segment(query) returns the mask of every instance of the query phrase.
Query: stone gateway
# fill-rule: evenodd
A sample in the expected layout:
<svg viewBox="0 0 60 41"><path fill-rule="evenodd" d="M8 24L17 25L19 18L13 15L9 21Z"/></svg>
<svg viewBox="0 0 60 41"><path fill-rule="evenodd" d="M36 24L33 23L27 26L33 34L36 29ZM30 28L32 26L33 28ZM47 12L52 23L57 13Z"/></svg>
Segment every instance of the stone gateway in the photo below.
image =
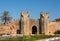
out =
<svg viewBox="0 0 60 41"><path fill-rule="evenodd" d="M44 34L43 33L47 35L53 35L55 31L60 30L60 24L59 26L60 22L53 20L55 21L50 21L49 18L49 13L47 13L41 12L40 17L39 19L32 19L28 16L30 16L28 11L26 12L22 11L21 13L21 17L20 20L16 20L12 21L5 25L1 24L0 25L0 34L22 34L27 35L38 34L36 35L40 34Z"/></svg>

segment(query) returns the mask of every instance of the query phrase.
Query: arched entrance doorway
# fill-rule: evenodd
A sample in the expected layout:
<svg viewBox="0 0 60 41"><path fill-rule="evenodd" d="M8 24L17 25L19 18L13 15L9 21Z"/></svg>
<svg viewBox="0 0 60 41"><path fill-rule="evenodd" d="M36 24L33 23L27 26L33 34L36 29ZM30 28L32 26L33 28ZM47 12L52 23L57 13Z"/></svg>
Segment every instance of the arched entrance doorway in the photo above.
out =
<svg viewBox="0 0 60 41"><path fill-rule="evenodd" d="M32 28L32 34L37 34L37 28L38 27L34 26Z"/></svg>

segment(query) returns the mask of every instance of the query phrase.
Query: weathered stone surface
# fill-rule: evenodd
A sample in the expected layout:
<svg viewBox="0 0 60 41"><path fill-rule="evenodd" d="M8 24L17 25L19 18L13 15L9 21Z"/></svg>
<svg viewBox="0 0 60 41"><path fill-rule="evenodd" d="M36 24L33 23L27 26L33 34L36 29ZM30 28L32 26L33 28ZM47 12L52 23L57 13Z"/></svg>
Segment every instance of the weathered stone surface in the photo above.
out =
<svg viewBox="0 0 60 41"><path fill-rule="evenodd" d="M29 12L21 12L21 19L20 20L15 20L8 23L8 24L5 25L4 24L0 24L0 34L23 34L23 35L32 35L32 34L39 34L39 33L41 34L44 33L49 35L53 35L54 32L57 30L60 30L60 22L57 21L51 21L49 20L49 13L41 13L41 15L40 15L40 19L32 19L29 17ZM41 32L41 33L40 33Z"/></svg>

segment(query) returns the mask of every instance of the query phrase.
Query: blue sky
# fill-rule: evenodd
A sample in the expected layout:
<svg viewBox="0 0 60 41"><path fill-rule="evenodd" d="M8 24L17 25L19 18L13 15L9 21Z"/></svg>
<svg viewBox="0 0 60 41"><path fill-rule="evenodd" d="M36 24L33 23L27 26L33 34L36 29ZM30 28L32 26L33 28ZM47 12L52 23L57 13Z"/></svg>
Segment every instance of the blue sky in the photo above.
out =
<svg viewBox="0 0 60 41"><path fill-rule="evenodd" d="M10 16L14 18L12 19L20 19L20 14L21 16L20 12L21 14L21 10L28 11L30 12L30 18L36 19L34 18L38 19L40 16L40 12L42 11L46 12L50 12L50 20L54 20L56 18L60 18L60 0L0 0L0 16L2 16L2 15L5 10L8 11L9 11Z"/></svg>

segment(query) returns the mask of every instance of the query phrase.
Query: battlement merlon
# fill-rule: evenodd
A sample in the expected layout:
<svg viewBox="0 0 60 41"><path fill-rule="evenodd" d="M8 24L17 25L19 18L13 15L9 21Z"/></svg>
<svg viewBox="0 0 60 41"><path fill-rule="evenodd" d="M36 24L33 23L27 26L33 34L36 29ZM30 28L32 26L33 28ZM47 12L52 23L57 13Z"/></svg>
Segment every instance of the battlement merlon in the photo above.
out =
<svg viewBox="0 0 60 41"><path fill-rule="evenodd" d="M49 18L50 14L49 12L41 12L40 15L41 16Z"/></svg>
<svg viewBox="0 0 60 41"><path fill-rule="evenodd" d="M30 17L28 16L30 15L29 11L25 12L26 11L21 11L21 15L24 16Z"/></svg>

